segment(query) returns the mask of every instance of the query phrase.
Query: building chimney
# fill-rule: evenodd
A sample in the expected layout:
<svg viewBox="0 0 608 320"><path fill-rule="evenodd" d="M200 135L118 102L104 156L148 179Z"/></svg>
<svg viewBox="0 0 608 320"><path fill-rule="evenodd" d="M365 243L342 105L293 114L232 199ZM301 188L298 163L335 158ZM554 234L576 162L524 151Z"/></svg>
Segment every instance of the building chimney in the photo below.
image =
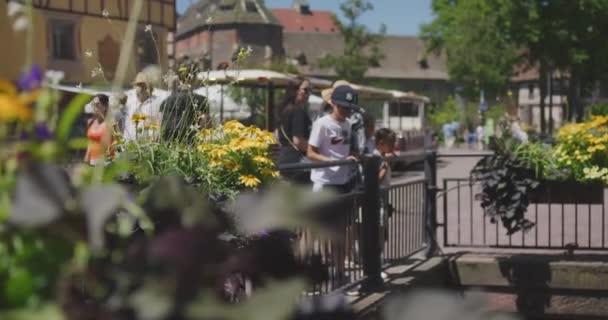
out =
<svg viewBox="0 0 608 320"><path fill-rule="evenodd" d="M310 15L312 14L308 0L294 0L294 9L295 9L302 15Z"/></svg>

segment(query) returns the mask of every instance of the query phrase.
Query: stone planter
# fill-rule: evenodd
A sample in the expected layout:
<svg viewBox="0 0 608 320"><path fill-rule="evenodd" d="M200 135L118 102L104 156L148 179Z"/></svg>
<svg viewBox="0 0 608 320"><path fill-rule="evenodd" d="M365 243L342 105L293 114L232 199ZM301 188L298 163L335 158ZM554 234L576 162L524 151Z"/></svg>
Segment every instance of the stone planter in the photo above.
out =
<svg viewBox="0 0 608 320"><path fill-rule="evenodd" d="M541 181L540 186L529 195L530 203L545 204L604 204L604 185L600 183L583 183L575 181L546 181Z"/></svg>

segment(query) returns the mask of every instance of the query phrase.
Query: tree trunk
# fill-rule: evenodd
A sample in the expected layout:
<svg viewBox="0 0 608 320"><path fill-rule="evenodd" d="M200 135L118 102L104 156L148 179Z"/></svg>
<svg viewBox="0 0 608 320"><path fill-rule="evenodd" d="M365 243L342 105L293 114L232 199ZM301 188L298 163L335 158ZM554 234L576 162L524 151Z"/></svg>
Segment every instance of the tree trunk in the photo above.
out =
<svg viewBox="0 0 608 320"><path fill-rule="evenodd" d="M548 85L549 103L549 135L553 134L554 128L554 121L553 102L554 88L553 78L553 73L552 69L549 73Z"/></svg>
<svg viewBox="0 0 608 320"><path fill-rule="evenodd" d="M577 72L573 74L574 82L575 84L574 89L574 102L576 113L576 122L582 122L584 118L584 106L582 102L581 95L582 90L581 85L581 76L580 72L577 71Z"/></svg>
<svg viewBox="0 0 608 320"><path fill-rule="evenodd" d="M546 66L542 61L540 65L539 76L540 101L539 107L540 105L540 130L541 136L547 132L546 130L545 105L545 101L547 92L546 83Z"/></svg>
<svg viewBox="0 0 608 320"><path fill-rule="evenodd" d="M578 85L577 80L577 70L571 68L569 76L568 87L568 121L574 121L575 117L578 113L577 100L577 89Z"/></svg>
<svg viewBox="0 0 608 320"><path fill-rule="evenodd" d="M563 75L563 71L560 71L560 76L559 80L560 86L560 101L562 105L562 114L561 125L569 121L569 117L570 113L568 106L569 102L567 100L567 94L565 95L566 90L565 90L567 82L566 81Z"/></svg>

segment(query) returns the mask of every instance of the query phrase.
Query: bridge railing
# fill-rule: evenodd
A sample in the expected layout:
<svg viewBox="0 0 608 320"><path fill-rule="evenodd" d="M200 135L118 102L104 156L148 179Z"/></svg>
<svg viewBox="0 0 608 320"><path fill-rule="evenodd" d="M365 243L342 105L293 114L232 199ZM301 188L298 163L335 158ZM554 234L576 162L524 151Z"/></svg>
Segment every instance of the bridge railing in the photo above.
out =
<svg viewBox="0 0 608 320"><path fill-rule="evenodd" d="M429 197L427 175L398 183L394 183L387 189L380 189L378 176L382 159L376 155L357 161L315 162L279 165L279 170L283 173L298 171L309 171L316 168L347 166L360 173L360 183L349 193L337 196L335 200L321 208L334 232L334 237L324 238L305 230L300 231L296 247L302 260L315 257L323 262L329 278L323 283L315 284L311 292L321 294L358 285L364 290L374 290L382 285L382 270L432 246L436 242L431 237L433 228L429 228ZM385 159L393 164L398 163L408 166L425 162L428 167L434 160L435 151L422 149L402 153L397 157Z"/></svg>
<svg viewBox="0 0 608 320"><path fill-rule="evenodd" d="M557 182L562 185L549 184L540 192L530 195L530 203L524 217L535 225L530 228L510 235L499 221L495 221L485 213L477 196L482 190L480 183L472 180L464 174L463 177L443 179L439 190L438 203L440 209L436 212L438 221L438 238L444 248L471 248L568 250L575 249L596 251L608 249L606 199L608 190L600 186L570 186L571 194L558 193L568 182ZM438 154L440 159L490 156L492 152L469 152L467 153L450 153Z"/></svg>

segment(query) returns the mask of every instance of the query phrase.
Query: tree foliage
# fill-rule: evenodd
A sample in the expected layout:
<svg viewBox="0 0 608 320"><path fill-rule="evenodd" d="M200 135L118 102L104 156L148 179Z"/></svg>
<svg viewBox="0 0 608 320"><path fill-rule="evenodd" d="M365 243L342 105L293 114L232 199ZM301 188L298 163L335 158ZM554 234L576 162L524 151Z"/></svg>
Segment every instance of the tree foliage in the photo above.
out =
<svg viewBox="0 0 608 320"><path fill-rule="evenodd" d="M445 0L433 0L432 7L436 17L434 21L422 27L421 36L426 42L429 51L444 51L448 58L448 68L451 78L463 86L467 95L474 96L481 87L490 93L499 93L503 91L514 72L536 67L540 72L542 93L546 95L543 78L550 72L559 71L570 78L568 99L580 120L584 113L581 107L581 97L586 95L598 80L604 80L608 67L608 43L604 39L608 31L608 0L469 0L465 1Z"/></svg>
<svg viewBox="0 0 608 320"><path fill-rule="evenodd" d="M453 97L449 96L443 104L439 105L434 108L430 110L428 117L428 122L434 130L440 130L442 125L451 122L460 120L461 113L456 101Z"/></svg>
<svg viewBox="0 0 608 320"><path fill-rule="evenodd" d="M386 31L385 26L382 26L379 34L370 33L366 27L359 22L360 17L366 12L373 10L373 6L371 2L366 0L346 0L340 7L342 13L347 21L343 22L335 17L335 22L343 37L344 43L343 53L339 55L330 54L322 58L318 61L320 67L326 69L332 68L336 73L337 77L351 81L358 82L362 81L366 72L370 66L378 66L381 60L384 56L379 47L383 35Z"/></svg>
<svg viewBox="0 0 608 320"><path fill-rule="evenodd" d="M454 81L463 86L463 94L471 98L477 96L482 87L490 96L499 92L505 88L512 73L513 66L518 60L517 46L510 41L505 31L509 29L510 22L505 11L509 10L511 0L472 0L466 1L434 0L432 4L433 11L436 15L436 19L429 24L423 26L421 30L421 37L427 42L427 50L438 53L443 51L447 56L447 65L449 74Z"/></svg>

